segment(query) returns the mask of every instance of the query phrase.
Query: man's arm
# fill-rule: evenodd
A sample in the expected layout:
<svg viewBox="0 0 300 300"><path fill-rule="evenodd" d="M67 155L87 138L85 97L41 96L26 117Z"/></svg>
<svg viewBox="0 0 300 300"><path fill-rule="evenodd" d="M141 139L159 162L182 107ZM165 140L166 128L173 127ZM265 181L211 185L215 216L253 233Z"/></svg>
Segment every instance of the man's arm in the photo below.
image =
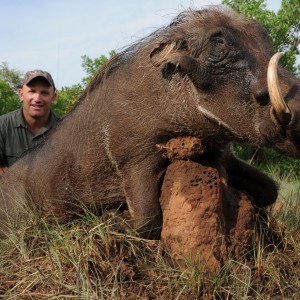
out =
<svg viewBox="0 0 300 300"><path fill-rule="evenodd" d="M2 176L8 168L7 167L5 164L4 157L3 149L4 145L4 143L1 132L0 133L0 176Z"/></svg>

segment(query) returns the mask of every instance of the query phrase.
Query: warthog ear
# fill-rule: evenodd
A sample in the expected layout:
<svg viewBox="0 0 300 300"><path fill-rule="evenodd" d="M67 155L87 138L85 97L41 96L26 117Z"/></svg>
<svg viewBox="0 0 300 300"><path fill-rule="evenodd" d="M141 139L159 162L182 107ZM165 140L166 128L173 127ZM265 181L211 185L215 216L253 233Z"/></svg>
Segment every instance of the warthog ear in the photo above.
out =
<svg viewBox="0 0 300 300"><path fill-rule="evenodd" d="M190 54L183 41L179 42L178 41L169 44L163 43L156 45L155 49L150 53L150 57L155 67L163 66L164 68L171 64L173 72L178 71L185 75L187 75L196 87L200 89L205 89L209 88L211 82L209 74L207 72L206 68L202 67L198 61L193 57Z"/></svg>

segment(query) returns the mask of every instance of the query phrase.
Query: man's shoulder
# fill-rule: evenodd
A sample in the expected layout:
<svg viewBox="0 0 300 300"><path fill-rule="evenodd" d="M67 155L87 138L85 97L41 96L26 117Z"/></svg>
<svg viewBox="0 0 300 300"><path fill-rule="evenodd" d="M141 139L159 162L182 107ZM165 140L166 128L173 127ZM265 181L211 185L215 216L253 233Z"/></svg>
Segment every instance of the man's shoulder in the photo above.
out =
<svg viewBox="0 0 300 300"><path fill-rule="evenodd" d="M4 124L10 121L14 121L17 120L17 119L20 115L21 108L16 110L15 110L0 116L0 124Z"/></svg>
<svg viewBox="0 0 300 300"><path fill-rule="evenodd" d="M55 120L57 121L62 119L62 117L58 114L52 110L51 111L52 115Z"/></svg>
<svg viewBox="0 0 300 300"><path fill-rule="evenodd" d="M49 128L49 126L52 127L62 119L62 117L58 114L52 110L51 111L50 118L49 118L47 123Z"/></svg>

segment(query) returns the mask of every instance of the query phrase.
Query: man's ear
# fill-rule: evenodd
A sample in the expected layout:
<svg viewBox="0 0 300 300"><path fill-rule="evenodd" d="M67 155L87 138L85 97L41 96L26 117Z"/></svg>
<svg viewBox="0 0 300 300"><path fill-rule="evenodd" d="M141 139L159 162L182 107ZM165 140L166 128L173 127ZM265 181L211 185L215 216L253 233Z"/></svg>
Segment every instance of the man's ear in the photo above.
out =
<svg viewBox="0 0 300 300"><path fill-rule="evenodd" d="M20 102L23 102L23 89L21 88L18 89L18 94Z"/></svg>
<svg viewBox="0 0 300 300"><path fill-rule="evenodd" d="M53 98L51 103L54 103L56 101L57 97L57 93L58 92L54 91Z"/></svg>

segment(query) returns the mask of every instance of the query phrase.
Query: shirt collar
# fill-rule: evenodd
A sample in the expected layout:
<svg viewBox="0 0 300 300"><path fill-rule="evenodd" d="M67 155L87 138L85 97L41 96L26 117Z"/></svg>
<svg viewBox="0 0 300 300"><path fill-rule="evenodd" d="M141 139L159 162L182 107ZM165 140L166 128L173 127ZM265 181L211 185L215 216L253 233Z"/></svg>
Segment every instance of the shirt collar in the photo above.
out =
<svg viewBox="0 0 300 300"><path fill-rule="evenodd" d="M27 128L27 125L24 119L22 109L21 107L20 109L18 109L13 122L14 127L22 127ZM50 109L50 114L46 123L43 127L42 129L43 132L53 127L57 120L57 119L54 113Z"/></svg>

